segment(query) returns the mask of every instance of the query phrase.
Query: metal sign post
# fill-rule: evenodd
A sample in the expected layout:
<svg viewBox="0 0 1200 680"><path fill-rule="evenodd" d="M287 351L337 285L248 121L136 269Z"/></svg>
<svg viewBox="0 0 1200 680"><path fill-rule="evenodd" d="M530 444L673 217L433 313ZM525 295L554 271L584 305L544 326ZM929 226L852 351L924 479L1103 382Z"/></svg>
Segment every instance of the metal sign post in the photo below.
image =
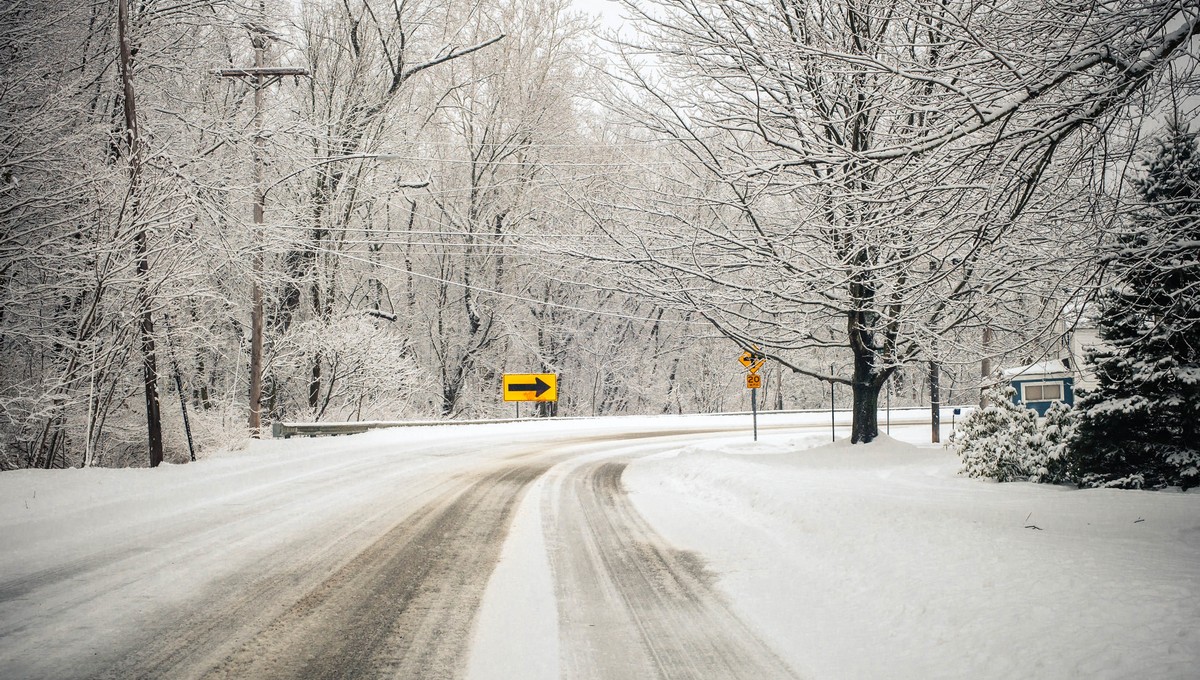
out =
<svg viewBox="0 0 1200 680"><path fill-rule="evenodd" d="M752 421L753 419L753 441L757 442L757 416L756 399L757 389L751 389Z"/></svg>
<svg viewBox="0 0 1200 680"><path fill-rule="evenodd" d="M746 377L746 386L751 392L752 419L753 421L753 439L757 442L757 391L761 388L762 382L762 376L756 373L749 373Z"/></svg>
<svg viewBox="0 0 1200 680"><path fill-rule="evenodd" d="M748 371L746 378L746 388L751 391L751 397L753 432L753 440L757 442L757 390L762 387L762 376L758 373L765 363L765 357L758 348L755 347L744 351L738 360Z"/></svg>
<svg viewBox="0 0 1200 680"><path fill-rule="evenodd" d="M831 363L830 372L831 377L830 382L831 406L831 441L836 442L836 420L835 397L835 384L832 378L834 374L834 365Z"/></svg>

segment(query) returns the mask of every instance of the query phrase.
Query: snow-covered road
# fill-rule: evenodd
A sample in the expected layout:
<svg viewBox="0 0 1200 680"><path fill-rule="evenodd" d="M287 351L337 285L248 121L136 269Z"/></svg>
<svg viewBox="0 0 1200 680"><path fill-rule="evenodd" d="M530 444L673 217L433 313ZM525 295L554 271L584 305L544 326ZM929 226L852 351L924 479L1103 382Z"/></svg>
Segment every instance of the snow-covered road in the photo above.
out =
<svg viewBox="0 0 1200 680"><path fill-rule="evenodd" d="M663 678L1193 677L1200 654L1200 494L1083 491L1023 484L999 485L958 477L953 453L887 439L868 448L818 447L827 415L764 415L761 442L750 443L744 417L637 418L396 429L334 439L263 441L194 464L147 470L19 471L0 476L0 678L146 677ZM928 426L894 427L896 437L918 442Z"/></svg>
<svg viewBox="0 0 1200 680"><path fill-rule="evenodd" d="M24 506L5 516L6 548L0 570L0 675L7 677L189 677L240 662L239 651L329 587L346 579L358 558L398 528L411 525L415 511L463 489L459 476L474 474L485 461L503 456L505 448L467 438L450 446L409 446L376 435L333 442L264 442L256 453L161 470L65 471L47 485L37 472L25 472ZM283 670L296 660L276 658ZM340 620L329 628L345 632Z"/></svg>
<svg viewBox="0 0 1200 680"><path fill-rule="evenodd" d="M593 579L615 567L600 561L610 556L574 536L577 529L604 540L606 549L621 545L620 536L655 541L644 524L624 533L619 522L637 515L628 511L598 526L597 509L627 505L612 467L579 464L581 454L602 460L630 454L620 440L660 441L655 450L685 442L677 422L638 419L631 430L613 432L611 424L538 423L383 431L348 438L251 443L251 450L189 465L152 470L20 471L2 477L4 553L0 560L0 676L7 678L146 677L458 677L466 670L473 626L516 509L530 484L556 469L553 491L570 509L550 534L558 567L588 571L562 583L571 602L590 612L619 611ZM567 637L585 646L573 668L592 666L604 678L606 665L635 653L646 634L615 631L613 641L594 647L586 630ZM555 619L555 582L522 573L523 588L548 592L549 610L529 614L530 619ZM502 613L494 631L475 626L478 637L513 635L512 617ZM627 545L624 569L637 568L639 554ZM611 588L644 574L621 574L607 579ZM475 654L475 668L496 669L502 666ZM729 427L728 423L705 421L700 429ZM709 597L698 585L687 592L690 597ZM542 665L557 675L557 657ZM577 625L588 629L599 625L589 618Z"/></svg>

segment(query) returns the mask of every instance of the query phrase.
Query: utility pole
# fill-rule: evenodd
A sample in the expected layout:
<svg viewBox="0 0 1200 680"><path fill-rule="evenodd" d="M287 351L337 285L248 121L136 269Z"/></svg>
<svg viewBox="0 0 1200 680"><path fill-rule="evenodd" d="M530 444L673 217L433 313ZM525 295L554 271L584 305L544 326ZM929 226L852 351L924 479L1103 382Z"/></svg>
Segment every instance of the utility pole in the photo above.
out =
<svg viewBox="0 0 1200 680"><path fill-rule="evenodd" d="M308 76L307 69L288 67L268 67L263 64L269 36L264 26L250 26L251 38L255 56L254 67L218 70L217 74L223 77L240 78L254 87L254 112L253 121L255 132L254 155L254 176L255 188L253 210L254 234L251 292L251 345L248 425L252 436L259 437L261 432L261 410L263 371L263 345L264 323L262 280L264 276L264 257L262 249L264 237L265 186L264 181L265 151L265 139L263 127L263 112L264 90L287 76Z"/></svg>

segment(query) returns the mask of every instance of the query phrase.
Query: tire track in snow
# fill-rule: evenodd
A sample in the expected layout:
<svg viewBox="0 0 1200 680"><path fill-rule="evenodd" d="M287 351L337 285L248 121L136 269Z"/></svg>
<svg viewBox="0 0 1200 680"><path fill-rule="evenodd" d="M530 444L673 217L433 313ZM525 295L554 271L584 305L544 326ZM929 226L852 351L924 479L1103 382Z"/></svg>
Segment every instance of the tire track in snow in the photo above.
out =
<svg viewBox="0 0 1200 680"><path fill-rule="evenodd" d="M430 498L445 481L442 474L423 472L424 464L384 467L364 461L350 461L278 480L169 515L149 532L133 531L102 536L113 547L5 582L0 603L0 677L89 678L194 677L227 654L233 643L266 624L283 603L293 602L319 579ZM53 654L39 653L44 640L54 638L59 646ZM370 500L389 496L393 502L384 506ZM190 592L179 588L179 581L195 584Z"/></svg>
<svg viewBox="0 0 1200 680"><path fill-rule="evenodd" d="M77 559L13 578L0 577L0 608L8 601L33 596L38 590L59 588L61 584L95 573L104 573L123 562L135 561L183 537L207 546L196 538L207 534L227 534L235 524L259 522L262 508L283 504L303 506L306 497L321 496L331 490L344 488L348 478L369 486L377 481L366 474L379 466L377 460L360 461L339 461L333 465L292 475L283 481L265 489L255 487L230 494L202 507L192 509L192 514L167 518L155 517L132 532L136 537L136 545L128 545L127 541L89 553ZM223 508L226 504L241 507L231 512ZM91 509L102 513L106 503ZM227 474L213 478L218 480L236 476ZM220 523L216 523L209 515L220 516ZM257 471L257 467L248 469L250 473ZM0 636L6 633L0 626Z"/></svg>
<svg viewBox="0 0 1200 680"><path fill-rule="evenodd" d="M551 553L559 597L565 676L592 680L624 678L767 680L796 677L789 667L736 616L713 587L713 578L696 555L668 547L628 501L620 479L627 463L608 460L578 466L563 478L557 500L557 540L548 541L559 548Z"/></svg>
<svg viewBox="0 0 1200 680"><path fill-rule="evenodd" d="M517 505L525 488L550 467L550 462L509 464L429 503L385 535L308 594L204 677L218 678L331 678L356 677L455 678L462 674L473 621Z"/></svg>

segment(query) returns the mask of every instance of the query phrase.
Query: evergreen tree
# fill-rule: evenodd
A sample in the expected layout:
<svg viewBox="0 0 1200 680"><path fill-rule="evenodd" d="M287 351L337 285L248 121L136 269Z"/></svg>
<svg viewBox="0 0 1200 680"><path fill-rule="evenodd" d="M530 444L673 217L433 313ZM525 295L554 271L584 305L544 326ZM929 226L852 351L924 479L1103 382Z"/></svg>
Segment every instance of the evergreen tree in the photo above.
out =
<svg viewBox="0 0 1200 680"><path fill-rule="evenodd" d="M1083 486L1112 486L1130 488L1190 487L1200 483L1200 368L1200 148L1196 135L1177 123L1168 129L1147 168L1145 177L1136 182L1141 205L1131 221L1129 232L1120 235L1106 263L1114 284L1100 296L1099 334L1107 345L1086 356L1097 374L1098 387L1084 395L1077 404L1080 418L1070 451Z"/></svg>

